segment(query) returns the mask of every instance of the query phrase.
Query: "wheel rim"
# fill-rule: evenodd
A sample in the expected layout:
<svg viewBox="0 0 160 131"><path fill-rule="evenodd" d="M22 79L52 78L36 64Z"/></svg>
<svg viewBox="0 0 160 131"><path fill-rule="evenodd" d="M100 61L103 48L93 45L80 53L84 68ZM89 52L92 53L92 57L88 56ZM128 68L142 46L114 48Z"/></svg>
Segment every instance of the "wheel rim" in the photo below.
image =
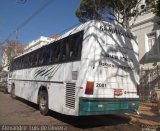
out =
<svg viewBox="0 0 160 131"><path fill-rule="evenodd" d="M46 96L41 96L40 99L40 108L43 110L45 110L47 106L47 100Z"/></svg>

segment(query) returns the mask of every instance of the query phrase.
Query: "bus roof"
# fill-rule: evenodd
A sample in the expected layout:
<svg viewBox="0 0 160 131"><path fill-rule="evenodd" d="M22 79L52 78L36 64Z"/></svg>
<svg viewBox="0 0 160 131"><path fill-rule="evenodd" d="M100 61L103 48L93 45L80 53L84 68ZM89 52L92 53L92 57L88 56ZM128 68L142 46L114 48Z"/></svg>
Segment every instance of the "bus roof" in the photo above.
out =
<svg viewBox="0 0 160 131"><path fill-rule="evenodd" d="M29 53L42 47L52 43L59 40L64 38L68 36L76 33L83 30L87 30L87 29L92 27L97 28L101 28L103 30L107 30L105 26L103 27L98 27L98 25L108 25L108 27L110 26L115 27L113 28L118 30L114 30L112 31L116 33L119 34L117 33L124 35L125 35L126 32L129 32L130 33L130 37L133 37L133 34L128 30L123 28L119 25L116 25L112 23L104 21L92 20L85 23L81 23L83 24L78 25L72 29L70 29L70 30L66 32L58 38L57 39L53 39L49 41L44 42L43 44L39 44L39 47L38 45L36 49L34 46L28 50L26 48L26 51L25 49L23 53L15 57L16 58L17 58L24 55ZM107 29L110 30L110 28Z"/></svg>

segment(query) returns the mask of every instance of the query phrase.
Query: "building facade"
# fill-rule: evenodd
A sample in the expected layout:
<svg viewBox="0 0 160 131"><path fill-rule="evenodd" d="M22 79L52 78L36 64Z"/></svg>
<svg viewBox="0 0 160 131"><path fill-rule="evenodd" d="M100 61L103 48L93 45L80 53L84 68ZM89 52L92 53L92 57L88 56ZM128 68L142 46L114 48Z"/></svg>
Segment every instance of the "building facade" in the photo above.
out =
<svg viewBox="0 0 160 131"><path fill-rule="evenodd" d="M160 99L160 18L156 16L155 15L155 14L150 11L145 11L147 12L143 12L140 16L138 16L132 28L132 32L134 32L137 38L137 42L139 47L139 52L140 72L140 77L141 95L141 99L144 100L149 100L149 101L154 98L156 99ZM141 3L140 8L147 6L144 0L142 0Z"/></svg>
<svg viewBox="0 0 160 131"><path fill-rule="evenodd" d="M139 54L140 68L153 68L158 65L160 64L160 18L155 16L151 11L150 13L144 14L138 17L132 29L132 30L135 34L137 36L137 40L139 47Z"/></svg>

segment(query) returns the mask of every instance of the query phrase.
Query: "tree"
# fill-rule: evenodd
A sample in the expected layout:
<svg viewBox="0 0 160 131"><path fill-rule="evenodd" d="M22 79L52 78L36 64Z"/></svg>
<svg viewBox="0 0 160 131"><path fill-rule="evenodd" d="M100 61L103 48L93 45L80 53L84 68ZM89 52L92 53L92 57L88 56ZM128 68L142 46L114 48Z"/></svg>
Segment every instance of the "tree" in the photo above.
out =
<svg viewBox="0 0 160 131"><path fill-rule="evenodd" d="M110 6L113 6L114 10L114 13L112 13L113 17L115 18L116 22L120 24L124 27L129 28L129 23L131 19L134 19L132 24L133 24L138 16L142 11L143 10L139 10L139 8L140 0L117 0L119 1L115 0L111 0L111 2Z"/></svg>
<svg viewBox="0 0 160 131"><path fill-rule="evenodd" d="M155 11L156 15L160 17L160 0L157 0Z"/></svg>
<svg viewBox="0 0 160 131"><path fill-rule="evenodd" d="M98 12L98 7L96 2L98 1L96 0L97 1L91 0L81 0L80 5L80 6L76 11L76 15L79 19L80 22L86 22L86 21L95 19L98 20L102 19L100 14Z"/></svg>
<svg viewBox="0 0 160 131"><path fill-rule="evenodd" d="M15 57L17 54L22 53L23 50L24 49L20 47L23 45L19 45L21 44L16 40L9 40L11 41L7 41L7 43L3 46L2 47L2 52L3 56L2 61L4 67L9 65L10 61L14 58L12 57Z"/></svg>
<svg viewBox="0 0 160 131"><path fill-rule="evenodd" d="M140 11L139 6L141 0L81 0L80 6L76 11L76 15L78 18L80 22L85 22L89 20L107 20L109 14L111 17L111 18L124 27L129 28L129 22L131 19L135 19L132 21L135 22L136 18L143 12L142 8Z"/></svg>

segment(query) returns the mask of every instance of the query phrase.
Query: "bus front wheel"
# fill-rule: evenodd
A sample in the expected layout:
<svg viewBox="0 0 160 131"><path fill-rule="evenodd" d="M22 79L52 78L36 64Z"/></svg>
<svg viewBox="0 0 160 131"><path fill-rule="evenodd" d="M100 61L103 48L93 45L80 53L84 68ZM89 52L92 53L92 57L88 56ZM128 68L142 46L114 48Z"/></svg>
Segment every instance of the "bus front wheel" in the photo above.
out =
<svg viewBox="0 0 160 131"><path fill-rule="evenodd" d="M43 115L47 115L48 111L48 93L46 91L42 91L41 93L40 91L39 98L39 109L41 114Z"/></svg>
<svg viewBox="0 0 160 131"><path fill-rule="evenodd" d="M11 97L14 99L16 99L15 91L15 87L12 87L11 92Z"/></svg>

